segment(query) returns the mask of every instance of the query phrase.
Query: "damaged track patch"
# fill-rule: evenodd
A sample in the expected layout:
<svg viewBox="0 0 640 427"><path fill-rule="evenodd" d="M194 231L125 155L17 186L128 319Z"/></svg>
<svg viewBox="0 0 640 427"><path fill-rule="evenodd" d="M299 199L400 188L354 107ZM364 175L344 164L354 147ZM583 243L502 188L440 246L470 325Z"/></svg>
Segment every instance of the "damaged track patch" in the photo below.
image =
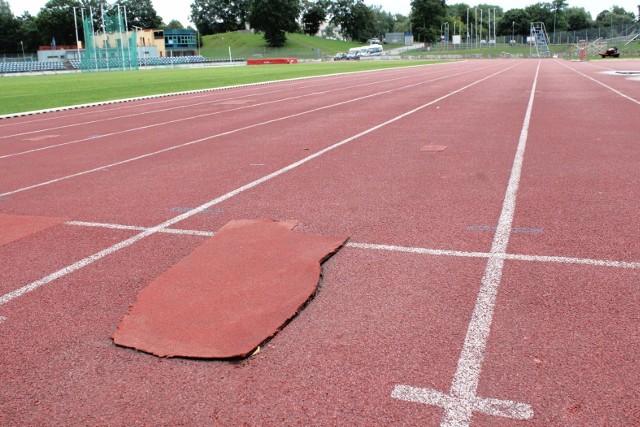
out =
<svg viewBox="0 0 640 427"><path fill-rule="evenodd" d="M264 341L277 333L304 305L316 291L321 274L321 263L337 251L346 241L346 237L328 237L292 232L297 222L249 221L231 221L190 255L168 270L140 292L128 315L124 317L113 336L116 345L133 348L162 357L180 357L214 359L247 357Z"/></svg>

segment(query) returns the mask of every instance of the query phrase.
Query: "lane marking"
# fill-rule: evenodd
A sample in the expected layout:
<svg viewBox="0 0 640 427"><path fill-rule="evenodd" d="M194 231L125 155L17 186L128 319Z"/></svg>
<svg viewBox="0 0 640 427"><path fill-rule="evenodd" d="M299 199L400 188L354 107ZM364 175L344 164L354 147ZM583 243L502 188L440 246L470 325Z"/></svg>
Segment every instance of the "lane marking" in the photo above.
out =
<svg viewBox="0 0 640 427"><path fill-rule="evenodd" d="M477 390L496 303L498 291L502 276L505 258L500 255L506 252L511 232L515 210L517 193L520 180L529 128L541 62L539 61L537 67L525 116L501 212L474 309L471 318L449 394L443 399L443 394L437 390L427 389L417 389L402 385L396 386L391 395L402 400L408 400L418 393L414 390L420 390L420 402L426 404L443 408L445 412L440 426L469 426L474 411L494 415L491 405L478 405ZM533 417L533 408L528 404L508 401L496 400L506 416L519 419L529 419ZM407 390L412 390L412 393L407 394ZM485 402L486 398L479 401Z"/></svg>
<svg viewBox="0 0 640 427"><path fill-rule="evenodd" d="M501 258L507 260L547 263L570 264L575 264L591 266L630 269L640 269L640 262L596 259L569 257L557 256L535 255L500 253L473 252L450 250L398 246L379 244L349 242L344 246L359 249L388 251L393 252L440 256L471 258Z"/></svg>
<svg viewBox="0 0 640 427"><path fill-rule="evenodd" d="M605 84L575 69L568 66L560 61L556 61L556 62L582 76L600 85L622 97L636 104L640 105L640 101L633 98L627 95L612 87Z"/></svg>
<svg viewBox="0 0 640 427"><path fill-rule="evenodd" d="M513 401L496 399L490 399L474 397L470 404L475 412L479 412L493 416L498 416L512 419L527 420L532 418L533 412L529 405ZM454 411L458 404L457 399L447 394L434 390L418 388L406 386L397 386L392 393L392 397L400 400L445 408L445 410Z"/></svg>
<svg viewBox="0 0 640 427"><path fill-rule="evenodd" d="M221 114L259 107L266 105L289 101L315 95L323 95L332 92L336 92L354 88L378 84L382 81L376 81L347 87L336 88L310 94L291 97L244 106L225 110L161 122L143 126L121 130L101 135L95 135L70 141L8 154L0 155L0 159L15 157L42 151L94 140L100 138L105 138L132 132L151 129L156 127L179 123L184 121L213 116ZM473 72L480 69L466 71L422 82L420 84L430 83L435 81ZM150 112L140 114L153 114L178 108L183 109L183 106L159 110L154 110ZM416 77L412 76L400 77L382 80L384 82L389 82ZM82 125L105 121L106 120L97 120L95 121L82 122ZM251 96L259 96L256 94L251 94L229 99L236 99ZM286 92L291 90L270 91L266 94L272 94L280 92ZM30 133L35 133L55 129L51 128L32 132ZM129 117L133 117L139 114L120 116L117 118ZM9 135L11 136L0 137L0 139L12 136L23 135L21 134ZM326 85L310 85L310 87L319 86L327 86ZM479 70L482 70L491 67L484 67Z"/></svg>
<svg viewBox="0 0 640 427"><path fill-rule="evenodd" d="M478 258L501 257L506 260L547 263L574 264L602 267L609 267L627 269L640 269L640 262L594 259L557 256L514 254L505 253L495 254L487 252L462 251L413 247L357 242L348 242L343 246L355 249L426 255L451 257L472 258ZM67 221L65 225L102 228L120 230L143 231L151 229L147 227L105 223L77 221ZM216 232L198 230L168 228L158 231L158 233L212 237Z"/></svg>
<svg viewBox="0 0 640 427"><path fill-rule="evenodd" d="M168 152L203 142L238 133L247 130L267 125L321 111L376 97L430 83L434 81L452 77L477 71L475 69L427 81L412 84L367 95L301 112L249 125L173 146L102 166L35 184L25 187L3 193L0 193L0 197L6 196L26 191L104 170L111 167L122 165ZM411 114L459 92L455 91L420 107L405 114ZM484 80L495 76L519 65L515 64L510 67L500 71L461 89L461 91ZM170 123L174 123L171 120L166 122L142 127L135 130L145 129ZM110 133L104 136L110 136L128 132L128 131ZM396 120L392 119L380 125L384 126ZM296 96L288 99L300 98L308 95ZM266 102L261 105L269 104L274 102ZM233 110L243 109L247 107L241 107ZM8 156L0 156L2 158ZM213 115L214 113L206 115Z"/></svg>
<svg viewBox="0 0 640 427"><path fill-rule="evenodd" d="M216 205L299 167L340 147L391 124L401 120L434 104L464 91L469 88L503 73L519 65L515 64L460 88L411 110L368 129L323 149L287 166L242 186L189 211L168 220L158 225L143 231L129 238L74 263L42 278L6 294L0 297L0 306L35 290L45 285L94 263L103 258L128 247L146 238L172 226L199 213L204 210Z"/></svg>
<svg viewBox="0 0 640 427"><path fill-rule="evenodd" d="M344 77L352 78L347 84L368 78L368 74L387 72L394 72L408 70L425 66L425 71L431 71L442 66L460 64L467 61L457 61L459 62L429 64L365 71L313 76L267 82L269 84L281 84L282 89L258 92L254 90L259 90L266 84L260 83L231 86L176 93L168 93L138 98L116 100L105 103L87 104L77 106L61 107L57 109L27 112L0 117L0 122L3 119L25 117L39 115L44 116L27 121L10 122L0 124L0 128L7 128L12 126L29 125L42 122L72 118L80 116L138 108L148 106L155 106L172 103L178 101L187 101L200 98L207 98L219 91L226 90L234 90L238 93L249 92L245 95L228 98L222 98L222 100L229 100L280 93L295 90L334 85L335 81L328 79ZM114 104L117 107L101 109L97 111L77 111L77 110ZM72 115L57 115L49 118L45 113L73 111ZM285 85L299 82L304 83L310 79L311 83L293 87ZM316 83L312 81L324 79L328 81ZM196 104L189 104L189 106L206 104L207 102ZM137 102L151 99L154 102ZM136 102L136 105L125 105L130 102ZM391 81L391 79L386 79L382 81ZM9 136L0 136L1 139ZM181 105L182 109L186 105ZM210 101L214 103L219 101Z"/></svg>
<svg viewBox="0 0 640 427"><path fill-rule="evenodd" d="M201 98L207 98L218 91L230 89L236 89L237 93L249 92L251 93L239 97L225 98L228 99L233 99L250 97L256 92L250 92L261 87L255 86L241 86L237 87L225 87L214 90L212 89L208 91L195 93L177 94L181 96L174 96L171 94L164 94L164 99L152 99L153 102L138 102L135 104L126 104L126 100L112 108L104 108L96 111L92 110L86 111L69 110L73 107L67 107L67 111L73 111L73 114L65 115L48 116L43 113L41 117L36 118L26 121L19 121L0 124L0 128L7 128L11 126L29 125L44 122L63 119L76 118L80 116L101 114L109 112L131 109L140 109L141 107L152 106L158 107L161 104L169 104L178 101L188 101ZM329 85L331 82L326 83L305 85L300 86L301 89L311 87ZM286 91L291 89L276 90L268 92L258 92L261 94L272 94ZM25 117L31 114L24 113ZM144 98L139 101L149 100Z"/></svg>
<svg viewBox="0 0 640 427"><path fill-rule="evenodd" d="M151 229L148 227L132 226L116 224L102 223L75 221L69 221L64 224L69 225L86 227L101 228L120 230L141 231L146 231ZM166 229L159 230L158 233L174 234L181 235L189 235L211 237L216 234L212 232L193 230L189 230L169 228L164 228Z"/></svg>
<svg viewBox="0 0 640 427"><path fill-rule="evenodd" d="M224 213L224 210L220 209L216 209L212 210L206 210L200 213L204 214L213 215L218 215ZM170 209L170 211L179 213L186 212L190 211L193 208L183 207L175 207Z"/></svg>
<svg viewBox="0 0 640 427"><path fill-rule="evenodd" d="M520 233L539 234L543 232L543 229L535 228L519 227L515 227L510 230L514 233ZM470 231L493 231L498 229L494 226L483 226L471 225L464 228Z"/></svg>
<svg viewBox="0 0 640 427"><path fill-rule="evenodd" d="M36 142L43 141L43 140L55 138L61 136L59 135L54 135L50 134L48 135L44 135L28 138L24 139L24 141L29 142ZM0 137L0 138L4 138L2 137Z"/></svg>
<svg viewBox="0 0 640 427"><path fill-rule="evenodd" d="M311 76L269 81L236 85L213 88L202 89L137 97L83 104L46 109L0 115L0 121L4 119L15 118L48 113L66 111L78 109L140 101L177 96L219 91L233 89L258 87L272 84L293 82L331 77L350 76L350 75L383 72L393 70L402 70L421 67L440 65L441 64L421 64L411 66L382 69L329 74L317 76ZM468 61L459 61L459 63ZM446 65L449 63L440 63Z"/></svg>
<svg viewBox="0 0 640 427"><path fill-rule="evenodd" d="M303 97L299 96L252 105L246 105L248 101L243 99L259 96L264 96L284 92L291 92L290 88L274 91L270 91L226 98L210 100L191 104L189 104L189 108L210 104L217 105L224 105L225 102L240 102L245 101L240 108L235 108L223 111L178 119L172 122L163 122L157 124L162 126L166 123L174 123L228 112L232 112L240 109L257 107L270 103L282 102ZM44 132L75 127L80 127L93 124L148 115L154 115L158 113L176 110L185 110L185 104L176 106L111 117L72 123L55 127L47 128L8 135L0 136L0 139L4 139ZM348 90L359 87L374 85L384 82L390 82L398 80L407 79L416 76L406 76L366 83L340 88L334 88L319 92L311 93L311 95L320 95L332 92ZM318 85L311 85L312 87L319 86L328 86L330 83ZM26 141L36 141L41 140L36 138L28 139ZM241 105L239 104L227 104L230 105Z"/></svg>

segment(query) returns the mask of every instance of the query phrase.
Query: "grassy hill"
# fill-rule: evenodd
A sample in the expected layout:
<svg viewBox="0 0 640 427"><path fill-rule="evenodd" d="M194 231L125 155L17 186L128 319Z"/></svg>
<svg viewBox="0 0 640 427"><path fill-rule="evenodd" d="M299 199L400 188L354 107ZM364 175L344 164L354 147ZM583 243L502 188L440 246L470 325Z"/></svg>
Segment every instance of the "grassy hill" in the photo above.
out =
<svg viewBox="0 0 640 427"><path fill-rule="evenodd" d="M269 57L296 57L302 59L319 59L333 56L338 52L345 52L352 47L360 46L362 44L334 40L330 40L318 37L292 33L287 33L287 44L281 48L273 48L267 47L262 35L242 32L230 32L203 36L203 45L199 53L208 58L229 58L229 48L231 48L231 57L251 58L256 56Z"/></svg>

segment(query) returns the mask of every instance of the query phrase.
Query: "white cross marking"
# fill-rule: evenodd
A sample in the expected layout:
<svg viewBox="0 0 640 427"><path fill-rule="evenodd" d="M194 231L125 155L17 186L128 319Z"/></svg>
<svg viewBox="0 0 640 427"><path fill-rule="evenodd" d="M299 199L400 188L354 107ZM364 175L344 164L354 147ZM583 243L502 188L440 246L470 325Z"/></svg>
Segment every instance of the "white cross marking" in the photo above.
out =
<svg viewBox="0 0 640 427"><path fill-rule="evenodd" d="M474 411L520 419L529 419L533 417L533 410L530 405L503 400L480 398L476 395L497 298L498 288L503 274L504 257L512 229L517 194L522 168L533 104L540 66L539 61L532 87L515 157L498 224L476 302L451 387L450 394L446 395L436 390L415 388L401 385L395 387L391 396L398 399L427 404L444 408L445 413L440 426L468 426Z"/></svg>

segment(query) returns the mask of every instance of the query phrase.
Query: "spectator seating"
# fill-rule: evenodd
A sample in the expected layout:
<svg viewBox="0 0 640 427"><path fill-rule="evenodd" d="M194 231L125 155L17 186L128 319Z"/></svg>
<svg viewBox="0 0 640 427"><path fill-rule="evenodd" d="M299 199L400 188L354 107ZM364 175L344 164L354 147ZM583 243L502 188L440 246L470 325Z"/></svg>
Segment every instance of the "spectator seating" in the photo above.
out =
<svg viewBox="0 0 640 427"><path fill-rule="evenodd" d="M56 71L66 70L65 69L64 63L60 61L49 61L43 62L32 61L28 62L0 62L0 73L12 73L33 72Z"/></svg>

